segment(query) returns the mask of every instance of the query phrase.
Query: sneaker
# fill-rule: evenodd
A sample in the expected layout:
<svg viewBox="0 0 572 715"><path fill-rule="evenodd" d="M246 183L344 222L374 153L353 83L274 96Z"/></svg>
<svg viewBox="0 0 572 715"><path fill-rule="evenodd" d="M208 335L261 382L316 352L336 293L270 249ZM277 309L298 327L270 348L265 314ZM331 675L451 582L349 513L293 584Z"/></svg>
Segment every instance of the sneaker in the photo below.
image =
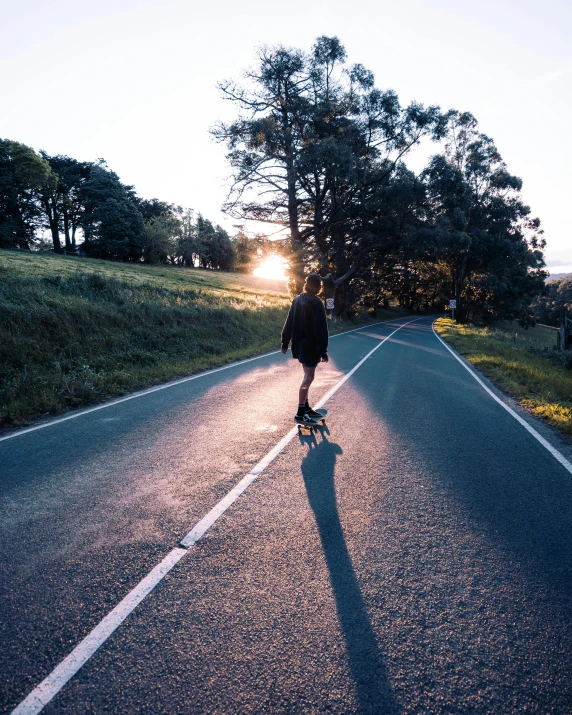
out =
<svg viewBox="0 0 572 715"><path fill-rule="evenodd" d="M305 411L305 415L306 415L312 419L320 419L324 416L321 413L311 408L309 408Z"/></svg>
<svg viewBox="0 0 572 715"><path fill-rule="evenodd" d="M315 420L311 418L305 413L303 414L305 415L301 416L300 417L297 413L294 418L295 422L302 425L309 425L309 426L318 424Z"/></svg>

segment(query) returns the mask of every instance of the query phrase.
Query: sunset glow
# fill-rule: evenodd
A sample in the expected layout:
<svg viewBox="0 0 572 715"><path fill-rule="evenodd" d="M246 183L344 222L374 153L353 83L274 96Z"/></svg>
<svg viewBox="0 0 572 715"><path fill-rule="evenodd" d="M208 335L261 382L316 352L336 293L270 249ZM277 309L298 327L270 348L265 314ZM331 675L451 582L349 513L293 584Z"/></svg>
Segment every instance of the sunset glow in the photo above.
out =
<svg viewBox="0 0 572 715"><path fill-rule="evenodd" d="M254 275L259 277L278 280L287 279L284 270L284 260L279 256L274 254L263 260L258 268L253 271Z"/></svg>

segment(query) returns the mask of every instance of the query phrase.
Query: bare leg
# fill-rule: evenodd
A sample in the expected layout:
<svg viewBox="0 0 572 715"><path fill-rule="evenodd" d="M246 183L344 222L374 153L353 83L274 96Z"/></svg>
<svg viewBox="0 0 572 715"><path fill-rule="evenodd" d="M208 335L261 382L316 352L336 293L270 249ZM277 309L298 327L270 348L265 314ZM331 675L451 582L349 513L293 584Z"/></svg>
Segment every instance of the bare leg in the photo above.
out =
<svg viewBox="0 0 572 715"><path fill-rule="evenodd" d="M313 381L315 376L316 367L308 367L304 366L304 376L301 384L299 390L299 404L304 404L308 397L309 388Z"/></svg>

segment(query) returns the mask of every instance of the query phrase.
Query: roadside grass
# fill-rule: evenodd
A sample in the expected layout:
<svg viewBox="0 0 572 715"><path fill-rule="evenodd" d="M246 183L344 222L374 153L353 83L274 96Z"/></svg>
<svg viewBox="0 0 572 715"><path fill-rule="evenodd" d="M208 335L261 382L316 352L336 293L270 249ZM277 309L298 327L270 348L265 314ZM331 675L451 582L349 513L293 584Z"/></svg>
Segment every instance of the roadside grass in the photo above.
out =
<svg viewBox="0 0 572 715"><path fill-rule="evenodd" d="M509 323L501 323L492 328L480 328L458 325L452 331L450 318L440 318L435 325L436 331L461 354L499 387L518 400L531 414L544 419L572 440L572 353L556 351L556 328L541 325L526 330Z"/></svg>
<svg viewBox="0 0 572 715"><path fill-rule="evenodd" d="M141 388L279 348L279 336L291 301L283 283L242 274L175 267L146 266L5 250L0 252L0 427L17 427L28 423L33 418L91 404ZM376 319L368 316L351 322L332 319L331 334L406 314L399 310L378 311Z"/></svg>

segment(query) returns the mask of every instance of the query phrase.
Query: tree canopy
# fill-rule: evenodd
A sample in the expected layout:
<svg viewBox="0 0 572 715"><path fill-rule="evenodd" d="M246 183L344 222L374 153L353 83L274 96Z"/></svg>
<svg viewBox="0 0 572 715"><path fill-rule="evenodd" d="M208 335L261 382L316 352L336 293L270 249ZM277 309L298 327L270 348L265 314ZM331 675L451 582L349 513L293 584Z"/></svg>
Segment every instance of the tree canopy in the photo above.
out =
<svg viewBox="0 0 572 715"><path fill-rule="evenodd" d="M533 219L520 197L521 180L510 174L492 140L480 132L474 116L413 102L403 107L394 91L377 89L373 74L360 64L348 65L345 49L336 37L319 37L309 53L288 47L261 48L254 68L245 73L242 83L230 79L220 84L221 95L237 107L236 120L214 126L213 136L226 144L233 181L224 209L235 219L268 223L283 231L285 251L291 263L291 289L300 290L305 272L331 273L335 282L337 311L348 314L359 304L395 298L409 307L434 307L453 297L459 302L461 319L488 319L499 316L530 320L530 300L543 289L543 240L539 219ZM439 142L427 168L417 176L405 166L409 154L423 138Z"/></svg>
<svg viewBox="0 0 572 715"><path fill-rule="evenodd" d="M144 199L136 194L134 187L124 184L102 159L92 162L82 162L64 155L52 156L43 151L37 153L30 147L8 140L0 140L0 247L29 249L40 242L43 230L48 230L54 252L80 252L92 257L152 263L169 263L227 270L236 268L252 270L259 258L258 243L255 239L246 248L244 233L234 239L221 227L199 214L196 220L193 211L156 198Z"/></svg>
<svg viewBox="0 0 572 715"><path fill-rule="evenodd" d="M546 242L539 224L521 198L522 180L510 173L493 140L481 132L473 114L412 102L403 107L395 90L378 88L373 73L359 63L349 64L345 49L337 37L319 37L309 52L284 46L260 48L254 66L239 80L226 80L219 85L222 97L236 107L235 120L216 124L211 133L226 146L233 181L223 210L241 226L234 237L201 214L166 201L139 197L133 186L125 185L103 160L84 162L62 155L53 156L9 140L0 140L0 247L32 248L48 230L54 251L81 252L101 258L252 271L263 256L278 249L288 260L292 293L301 290L305 275L312 271L328 277L334 288L336 312L344 316L394 300L410 310L441 310L451 297L457 301L457 315L461 320L488 321L498 318L518 319L525 324L535 320L531 304L546 292L543 250ZM423 170L414 173L406 163L421 140L435 147ZM247 235L259 224L267 228L256 236Z"/></svg>

